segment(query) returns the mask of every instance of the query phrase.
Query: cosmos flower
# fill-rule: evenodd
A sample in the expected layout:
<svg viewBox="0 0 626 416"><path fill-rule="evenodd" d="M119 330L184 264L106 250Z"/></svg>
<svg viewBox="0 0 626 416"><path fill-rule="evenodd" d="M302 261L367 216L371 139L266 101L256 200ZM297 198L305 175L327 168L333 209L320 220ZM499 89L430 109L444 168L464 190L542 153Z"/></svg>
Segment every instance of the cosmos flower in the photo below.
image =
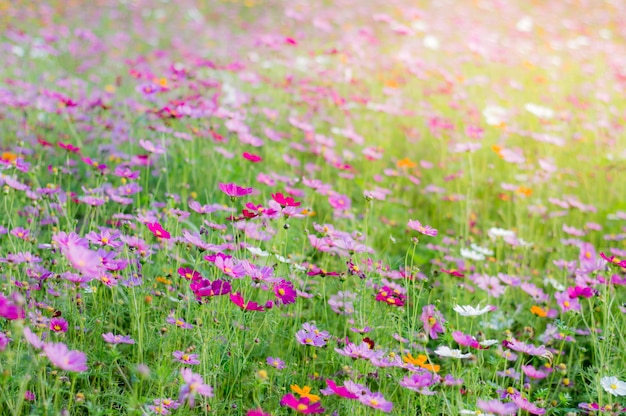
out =
<svg viewBox="0 0 626 416"><path fill-rule="evenodd" d="M434 305L427 305L422 308L421 320L423 324L425 332L429 335L431 339L438 339L438 334L446 332L443 326L445 322L442 314L436 310Z"/></svg>
<svg viewBox="0 0 626 416"><path fill-rule="evenodd" d="M240 197L251 194L253 192L253 188L247 188L241 187L233 183L224 184L226 183L219 183L219 189L231 198L235 198Z"/></svg>
<svg viewBox="0 0 626 416"><path fill-rule="evenodd" d="M161 223L160 225L158 222L146 223L146 225L151 232L158 238L165 239L170 239L171 237L170 233L162 228Z"/></svg>
<svg viewBox="0 0 626 416"><path fill-rule="evenodd" d="M433 236L433 237L438 235L438 230L437 230L433 228L429 225L423 225L417 220L409 220L408 223L408 227L422 234L429 236Z"/></svg>
<svg viewBox="0 0 626 416"><path fill-rule="evenodd" d="M198 358L198 354L190 354L183 351L174 351L172 354L173 356L178 362L189 365L195 365L200 364L200 361L196 358Z"/></svg>
<svg viewBox="0 0 626 416"><path fill-rule="evenodd" d="M456 349L452 349L446 346L442 346L440 345L434 352L438 355L442 357L462 359L471 357L472 355L471 353L467 353L463 354L460 350Z"/></svg>
<svg viewBox="0 0 626 416"><path fill-rule="evenodd" d="M280 370L286 368L285 363L282 359L273 357L267 357L266 362L267 364Z"/></svg>
<svg viewBox="0 0 626 416"><path fill-rule="evenodd" d="M323 413L325 410L319 402L313 404L309 398L304 397L297 399L293 394L289 393L284 395L280 401L280 405L292 408L298 413L307 414L316 414Z"/></svg>
<svg viewBox="0 0 626 416"><path fill-rule="evenodd" d="M613 376L606 376L601 378L600 383L603 389L608 393L615 396L626 396L626 382L621 381L617 377Z"/></svg>
<svg viewBox="0 0 626 416"><path fill-rule="evenodd" d="M494 400L486 401L478 398L477 403L477 407L486 412L498 415L513 415L517 413L518 407L515 403L510 403L512 402L505 403L498 400Z"/></svg>
<svg viewBox="0 0 626 416"><path fill-rule="evenodd" d="M63 370L75 372L83 372L88 370L86 363L87 357L85 353L77 350L70 350L64 343L47 343L42 347L45 354L50 360L53 365Z"/></svg>
<svg viewBox="0 0 626 416"><path fill-rule="evenodd" d="M493 306L487 305L481 309L480 304L478 306L474 307L470 305L460 306L462 305L457 305L452 309L462 316L470 317L479 316L484 314L493 310Z"/></svg>
<svg viewBox="0 0 626 416"><path fill-rule="evenodd" d="M49 325L50 330L54 332L63 332L63 333L67 332L68 328L68 324L66 320L61 317L58 317L51 319Z"/></svg>
<svg viewBox="0 0 626 416"><path fill-rule="evenodd" d="M110 344L120 344L122 343L127 344L134 344L135 342L131 337L127 335L125 336L120 335L116 335L111 332L104 334L102 334L104 341Z"/></svg>
<svg viewBox="0 0 626 416"><path fill-rule="evenodd" d="M196 394L197 395L208 397L213 397L213 388L205 383L202 376L193 372L191 369L185 368L181 370L181 375L183 379L183 383L180 388L178 401L182 403L186 401L189 407L194 407Z"/></svg>

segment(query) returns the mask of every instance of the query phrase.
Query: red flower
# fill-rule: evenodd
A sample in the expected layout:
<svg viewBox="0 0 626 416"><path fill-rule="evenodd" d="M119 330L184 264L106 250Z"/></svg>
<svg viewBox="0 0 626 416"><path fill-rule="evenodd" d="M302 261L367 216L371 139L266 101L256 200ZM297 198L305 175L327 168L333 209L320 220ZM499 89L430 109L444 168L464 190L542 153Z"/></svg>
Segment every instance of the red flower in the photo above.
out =
<svg viewBox="0 0 626 416"><path fill-rule="evenodd" d="M275 193L277 194L272 194L272 198L279 204L284 208L285 207L289 206L293 207L297 207L301 205L301 202L297 202L291 197L286 197L281 193Z"/></svg>
<svg viewBox="0 0 626 416"><path fill-rule="evenodd" d="M163 229L161 225L160 224L155 222L156 223L146 223L146 224L148 228L156 237L164 239L170 239L171 236L170 233Z"/></svg>

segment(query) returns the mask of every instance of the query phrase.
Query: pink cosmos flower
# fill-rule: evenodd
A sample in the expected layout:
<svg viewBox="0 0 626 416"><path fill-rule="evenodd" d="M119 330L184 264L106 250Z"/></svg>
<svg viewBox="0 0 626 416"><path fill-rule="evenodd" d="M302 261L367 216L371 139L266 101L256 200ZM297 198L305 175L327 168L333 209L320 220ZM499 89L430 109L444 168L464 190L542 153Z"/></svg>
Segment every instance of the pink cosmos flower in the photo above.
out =
<svg viewBox="0 0 626 416"><path fill-rule="evenodd" d="M537 406L519 394L512 397L512 401L521 409L526 411L531 414L536 415L542 415L546 413L546 410Z"/></svg>
<svg viewBox="0 0 626 416"><path fill-rule="evenodd" d="M280 401L280 405L289 407L293 409L298 413L307 414L317 414L322 413L326 410L321 407L321 402L312 403L308 397L304 397L297 399L293 394L289 393L282 397Z"/></svg>
<svg viewBox="0 0 626 416"><path fill-rule="evenodd" d="M157 238L166 239L170 239L171 237L170 233L162 228L161 224L157 223L159 222L155 222L153 223L146 223L146 224L148 228Z"/></svg>
<svg viewBox="0 0 626 416"><path fill-rule="evenodd" d="M491 413L498 415L512 415L517 413L518 408L515 403L504 403L498 400L494 400L486 401L479 399L477 401L477 407L486 412Z"/></svg>
<svg viewBox="0 0 626 416"><path fill-rule="evenodd" d="M253 188L246 188L235 185L237 184L231 183L226 184L221 182L219 185L220 190L232 198L241 197L253 193Z"/></svg>
<svg viewBox="0 0 626 416"><path fill-rule="evenodd" d="M23 331L24 337L27 341L29 343L36 349L41 349L43 348L45 344L39 337L39 336L32 332L32 331L29 327L25 327Z"/></svg>
<svg viewBox="0 0 626 416"><path fill-rule="evenodd" d="M409 220L408 223L408 227L422 234L429 236L437 236L439 231L435 229L428 225L425 226L421 224L418 220Z"/></svg>
<svg viewBox="0 0 626 416"><path fill-rule="evenodd" d="M87 358L86 353L76 350L69 350L65 344L61 343L46 343L43 347L43 351L50 360L53 365L63 370L75 372L83 372L89 370L86 364Z"/></svg>
<svg viewBox="0 0 626 416"><path fill-rule="evenodd" d="M94 278L100 274L102 264L100 256L96 252L79 245L70 244L67 248L62 250L72 266L84 275L88 277Z"/></svg>
<svg viewBox="0 0 626 416"><path fill-rule="evenodd" d="M123 343L126 344L134 344L135 342L131 337L127 335L128 336L115 335L111 332L108 332L110 333L102 334L102 336L105 342L112 344L119 344Z"/></svg>
<svg viewBox="0 0 626 416"><path fill-rule="evenodd" d="M548 374L540 370L536 369L531 365L522 365L522 370L526 376L527 376L532 379L541 379L545 378L549 375Z"/></svg>
<svg viewBox="0 0 626 416"><path fill-rule="evenodd" d="M429 335L431 339L437 339L439 333L444 333L445 331L444 327L442 326L445 322L443 316L440 312L436 310L434 305L427 305L423 307L421 316L421 320L423 324L425 332Z"/></svg>

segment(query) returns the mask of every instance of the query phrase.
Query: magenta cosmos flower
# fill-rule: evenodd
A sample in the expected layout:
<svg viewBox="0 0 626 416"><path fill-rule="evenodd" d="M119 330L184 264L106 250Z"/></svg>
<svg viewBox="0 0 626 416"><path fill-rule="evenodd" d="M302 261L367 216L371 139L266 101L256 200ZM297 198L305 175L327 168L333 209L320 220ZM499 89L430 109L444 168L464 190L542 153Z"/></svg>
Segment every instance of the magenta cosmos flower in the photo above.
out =
<svg viewBox="0 0 626 416"><path fill-rule="evenodd" d="M207 397L213 397L213 390L211 386L205 384L202 376L193 372L191 369L185 368L181 370L181 373L184 384L181 386L178 399L181 403L186 401L190 407L194 407L195 400L195 396L199 395Z"/></svg>
<svg viewBox="0 0 626 416"><path fill-rule="evenodd" d="M2 317L10 320L23 319L25 316L24 310L20 307L16 305L11 302L0 293L0 317Z"/></svg>
<svg viewBox="0 0 626 416"><path fill-rule="evenodd" d="M408 223L408 227L422 234L429 236L433 236L433 237L438 235L438 230L435 229L428 225L423 225L417 220L409 220Z"/></svg>
<svg viewBox="0 0 626 416"><path fill-rule="evenodd" d="M146 225L151 232L158 238L165 239L170 239L171 236L169 232L163 229L161 225L157 222L153 223L146 223Z"/></svg>
<svg viewBox="0 0 626 416"><path fill-rule="evenodd" d="M75 350L69 350L65 344L61 343L48 343L43 345L43 350L46 355L55 366L63 370L78 372L83 372L88 370L86 363L87 358L85 353Z"/></svg>
<svg viewBox="0 0 626 416"><path fill-rule="evenodd" d="M298 413L307 414L316 414L323 413L325 410L319 402L312 403L308 397L303 397L298 400L292 393L284 395L280 402L280 405L289 407L293 409Z"/></svg>
<svg viewBox="0 0 626 416"><path fill-rule="evenodd" d="M49 327L51 331L56 332L63 332L63 333L67 332L68 328L68 324L66 320L61 317L57 317L50 320Z"/></svg>
<svg viewBox="0 0 626 416"><path fill-rule="evenodd" d="M344 386L337 386L335 382L334 381L330 379L326 379L326 383L331 391L338 396L350 399L358 399L357 395L351 392Z"/></svg>
<svg viewBox="0 0 626 416"><path fill-rule="evenodd" d="M220 190L232 198L240 197L251 194L253 192L253 188L247 188L241 187L233 183L224 184L226 183L220 183L219 186Z"/></svg>

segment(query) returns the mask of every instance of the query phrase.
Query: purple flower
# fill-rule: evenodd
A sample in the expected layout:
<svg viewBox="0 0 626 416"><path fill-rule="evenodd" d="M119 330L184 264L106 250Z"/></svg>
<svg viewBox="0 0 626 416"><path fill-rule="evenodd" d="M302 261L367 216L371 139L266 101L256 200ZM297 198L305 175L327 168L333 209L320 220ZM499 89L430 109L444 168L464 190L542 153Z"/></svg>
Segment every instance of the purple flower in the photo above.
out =
<svg viewBox="0 0 626 416"><path fill-rule="evenodd" d="M551 354L544 345L537 347L531 344L527 344L523 342L515 340L507 341L509 340L504 340L502 343L503 346L510 349L530 355L537 356L545 357Z"/></svg>
<svg viewBox="0 0 626 416"><path fill-rule="evenodd" d="M179 393L179 400L181 403L186 401L190 407L194 407L195 400L195 396L199 395L207 397L213 397L213 390L211 386L205 384L202 376L193 372L191 369L185 368L181 370L181 375L184 383L181 387Z"/></svg>
<svg viewBox="0 0 626 416"><path fill-rule="evenodd" d="M294 303L296 302L297 294L295 290L291 281L282 280L274 285L274 293L278 300L278 304L285 304L283 305Z"/></svg>
<svg viewBox="0 0 626 416"><path fill-rule="evenodd" d="M381 352L376 352L371 349L369 344L365 342L361 342L361 344L357 345L349 341L343 349L335 348L336 352L342 355L356 359L360 358L367 360L377 355L382 355Z"/></svg>
<svg viewBox="0 0 626 416"><path fill-rule="evenodd" d="M198 355L196 354L189 354L185 352L181 351L174 351L172 355L173 355L175 359L179 362L190 365L195 365L200 364L200 361L197 359Z"/></svg>
<svg viewBox="0 0 626 416"><path fill-rule="evenodd" d="M317 347L322 347L326 345L326 340L320 336L312 332L309 332L305 330L299 330L296 334L296 338L299 343L303 345L309 345Z"/></svg>
<svg viewBox="0 0 626 416"><path fill-rule="evenodd" d="M0 332L0 351L4 351L11 340L4 332Z"/></svg>
<svg viewBox="0 0 626 416"><path fill-rule="evenodd" d="M436 393L428 388L438 382L436 377L438 377L429 371L424 371L422 372L417 372L403 378L399 383L402 386L410 390L412 390L425 395L432 395Z"/></svg>
<svg viewBox="0 0 626 416"><path fill-rule="evenodd" d="M424 226L417 220L409 220L408 223L408 227L424 235L430 236L434 236L433 237L438 235L438 230L437 230L433 228L429 225Z"/></svg>
<svg viewBox="0 0 626 416"><path fill-rule="evenodd" d="M190 324L185 321L185 320L181 318L177 318L172 315L170 315L166 320L167 323L171 324L184 329L190 329L194 326Z"/></svg>
<svg viewBox="0 0 626 416"><path fill-rule="evenodd" d="M280 370L284 369L286 367L285 363L282 359L278 358L271 357L267 357L266 362L267 364Z"/></svg>
<svg viewBox="0 0 626 416"><path fill-rule="evenodd" d="M391 412L393 406L392 402L386 400L380 392L371 393L360 396L358 399L360 402L368 406L381 411L387 413Z"/></svg>
<svg viewBox="0 0 626 416"><path fill-rule="evenodd" d="M82 372L87 371L88 368L86 364L87 358L86 354L83 352L75 350L69 350L65 344L61 343L47 343L43 345L43 350L46 355L55 366L63 370L78 372Z"/></svg>
<svg viewBox="0 0 626 416"><path fill-rule="evenodd" d="M102 334L102 336L105 342L112 344L119 344L123 343L126 344L134 344L135 342L131 337L127 335L126 336L116 335L112 334L114 333L108 332L110 333Z"/></svg>
<svg viewBox="0 0 626 416"><path fill-rule="evenodd" d="M566 312L572 310L579 311L581 310L581 306L579 302L578 298L571 298L567 292L555 292L555 297L560 308L562 312Z"/></svg>
<svg viewBox="0 0 626 416"><path fill-rule="evenodd" d="M429 335L431 339L437 339L439 333L444 333L445 331L444 327L442 326L445 322L441 313L435 309L435 306L433 304L424 306L422 312L421 316L421 320L423 324L425 332Z"/></svg>

